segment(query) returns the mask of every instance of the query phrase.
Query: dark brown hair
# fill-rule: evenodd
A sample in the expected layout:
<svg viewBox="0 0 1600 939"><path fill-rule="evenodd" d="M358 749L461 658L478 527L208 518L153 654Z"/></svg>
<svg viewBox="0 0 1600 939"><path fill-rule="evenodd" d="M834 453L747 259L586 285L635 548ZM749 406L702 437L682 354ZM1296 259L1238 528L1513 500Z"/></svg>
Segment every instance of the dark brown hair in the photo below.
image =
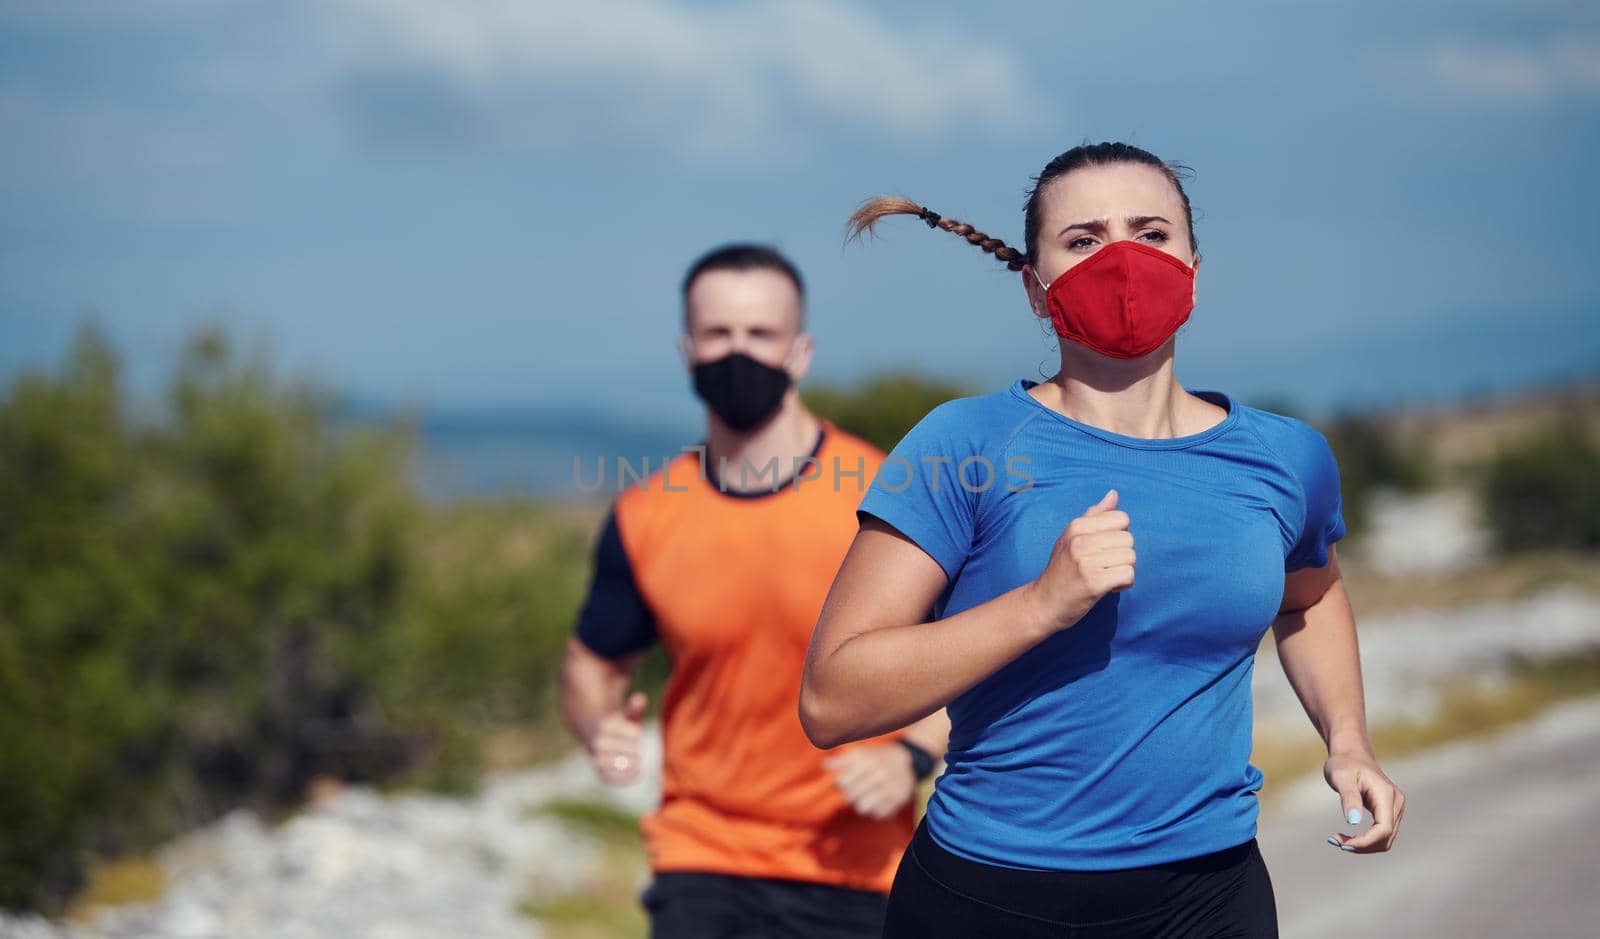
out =
<svg viewBox="0 0 1600 939"><path fill-rule="evenodd" d="M804 306L805 290L803 280L796 266L773 246L753 243L730 243L712 250L698 258L689 268L682 282L684 326L688 326L688 298L691 287L701 275L718 270L748 271L755 270L772 270L785 276L792 281L801 300L801 328L804 328Z"/></svg>
<svg viewBox="0 0 1600 939"><path fill-rule="evenodd" d="M847 240L858 240L864 232L872 232L877 221L890 214L915 214L929 225L961 236L987 253L992 253L1012 270L1021 270L1027 260L1021 252L963 222L943 217L913 201L903 197L879 196L863 202L850 217L847 223Z"/></svg>
<svg viewBox="0 0 1600 939"><path fill-rule="evenodd" d="M1183 206L1191 247L1198 259L1198 245L1194 233L1193 212L1180 179L1192 177L1192 170L1182 164L1165 162L1146 150L1119 141L1076 146L1051 160L1034 180L1024 208L1026 254L964 223L945 218L918 203L903 197L881 196L866 200L851 214L846 227L847 240L860 238L861 234L872 232L876 223L885 216L897 214L916 215L930 226L954 233L1006 263L1011 270L1018 270L1037 257L1037 240L1039 236L1042 194L1049 183L1079 168L1120 163L1135 163L1151 166L1163 172L1178 192Z"/></svg>

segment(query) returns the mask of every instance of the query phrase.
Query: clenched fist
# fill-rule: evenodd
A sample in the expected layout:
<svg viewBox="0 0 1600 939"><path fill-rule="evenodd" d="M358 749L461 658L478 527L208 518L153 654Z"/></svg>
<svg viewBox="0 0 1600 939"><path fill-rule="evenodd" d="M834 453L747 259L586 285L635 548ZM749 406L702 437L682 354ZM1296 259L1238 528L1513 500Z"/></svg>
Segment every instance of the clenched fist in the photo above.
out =
<svg viewBox="0 0 1600 939"><path fill-rule="evenodd" d="M636 691L630 696L621 709L603 717L598 722L586 748L596 772L604 782L615 785L623 785L635 781L639 777L642 746L642 720L648 703L646 694Z"/></svg>
<svg viewBox="0 0 1600 939"><path fill-rule="evenodd" d="M1129 515L1116 509L1118 498L1113 488L1097 503L1068 524L1055 543L1045 569L1033 583L1035 593L1041 603L1048 622L1054 630L1066 629L1076 623L1107 593L1128 588L1134 583L1135 554L1133 536L1129 530Z"/></svg>

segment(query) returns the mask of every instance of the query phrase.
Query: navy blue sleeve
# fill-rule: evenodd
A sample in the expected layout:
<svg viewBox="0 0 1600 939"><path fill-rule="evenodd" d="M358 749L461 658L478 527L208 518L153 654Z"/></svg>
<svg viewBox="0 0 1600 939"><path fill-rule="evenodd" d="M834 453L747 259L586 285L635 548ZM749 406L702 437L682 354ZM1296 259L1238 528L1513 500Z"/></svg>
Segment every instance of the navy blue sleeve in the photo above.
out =
<svg viewBox="0 0 1600 939"><path fill-rule="evenodd" d="M647 649L658 637L654 618L635 581L629 559L622 543L613 509L607 516L604 528L595 549L593 578L575 630L577 636L590 650L605 658L616 659Z"/></svg>
<svg viewBox="0 0 1600 939"><path fill-rule="evenodd" d="M1346 535L1346 526L1342 514L1341 484L1336 459L1325 437L1309 424L1300 424L1301 432L1297 444L1291 451L1294 471L1301 483L1306 498L1306 515L1300 538L1286 558L1285 571L1289 572L1308 567L1324 567L1328 562L1328 547Z"/></svg>
<svg viewBox="0 0 1600 939"><path fill-rule="evenodd" d="M885 459L858 508L858 515L870 514L893 526L937 562L953 581L972 551L976 516L974 491L962 476L964 462L975 457L964 424L970 420L969 408L960 399L937 406L904 436Z"/></svg>

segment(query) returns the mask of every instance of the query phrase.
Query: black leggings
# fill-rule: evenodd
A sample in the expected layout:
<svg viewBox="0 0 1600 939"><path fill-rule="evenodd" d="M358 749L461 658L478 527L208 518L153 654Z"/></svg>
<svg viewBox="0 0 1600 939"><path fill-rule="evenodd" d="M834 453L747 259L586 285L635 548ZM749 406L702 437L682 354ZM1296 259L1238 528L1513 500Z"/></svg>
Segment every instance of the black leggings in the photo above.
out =
<svg viewBox="0 0 1600 939"><path fill-rule="evenodd" d="M925 822L920 824L900 863L889 898L884 939L922 939L994 937L1009 939L1109 939L1113 938L1274 939L1278 936L1273 889L1255 840L1208 855L1152 866L1106 871L1033 871L994 866L972 861L945 850L928 835Z"/></svg>

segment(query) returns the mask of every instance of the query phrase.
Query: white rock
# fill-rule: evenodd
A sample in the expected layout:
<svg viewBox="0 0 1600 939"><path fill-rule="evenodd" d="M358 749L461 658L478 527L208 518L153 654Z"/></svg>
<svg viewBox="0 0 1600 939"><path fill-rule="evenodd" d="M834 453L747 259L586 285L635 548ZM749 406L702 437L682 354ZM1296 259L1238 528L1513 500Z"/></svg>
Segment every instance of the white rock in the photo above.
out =
<svg viewBox="0 0 1600 939"><path fill-rule="evenodd" d="M1430 718L1439 705L1442 684L1452 681L1469 681L1489 688L1506 678L1506 662L1515 655L1542 658L1575 652L1600 644L1600 598L1574 585L1552 587L1526 599L1480 603L1449 610L1427 609L1394 612L1362 618L1358 625L1363 677L1369 724ZM1254 689L1258 726L1304 725L1307 720L1267 642L1257 658Z"/></svg>
<svg viewBox="0 0 1600 939"><path fill-rule="evenodd" d="M1372 495L1367 516L1367 525L1355 554L1366 564L1396 573L1436 573L1462 570L1484 561L1489 556L1490 538L1481 521L1478 500L1472 492L1464 489L1447 489L1414 496L1381 489Z"/></svg>

